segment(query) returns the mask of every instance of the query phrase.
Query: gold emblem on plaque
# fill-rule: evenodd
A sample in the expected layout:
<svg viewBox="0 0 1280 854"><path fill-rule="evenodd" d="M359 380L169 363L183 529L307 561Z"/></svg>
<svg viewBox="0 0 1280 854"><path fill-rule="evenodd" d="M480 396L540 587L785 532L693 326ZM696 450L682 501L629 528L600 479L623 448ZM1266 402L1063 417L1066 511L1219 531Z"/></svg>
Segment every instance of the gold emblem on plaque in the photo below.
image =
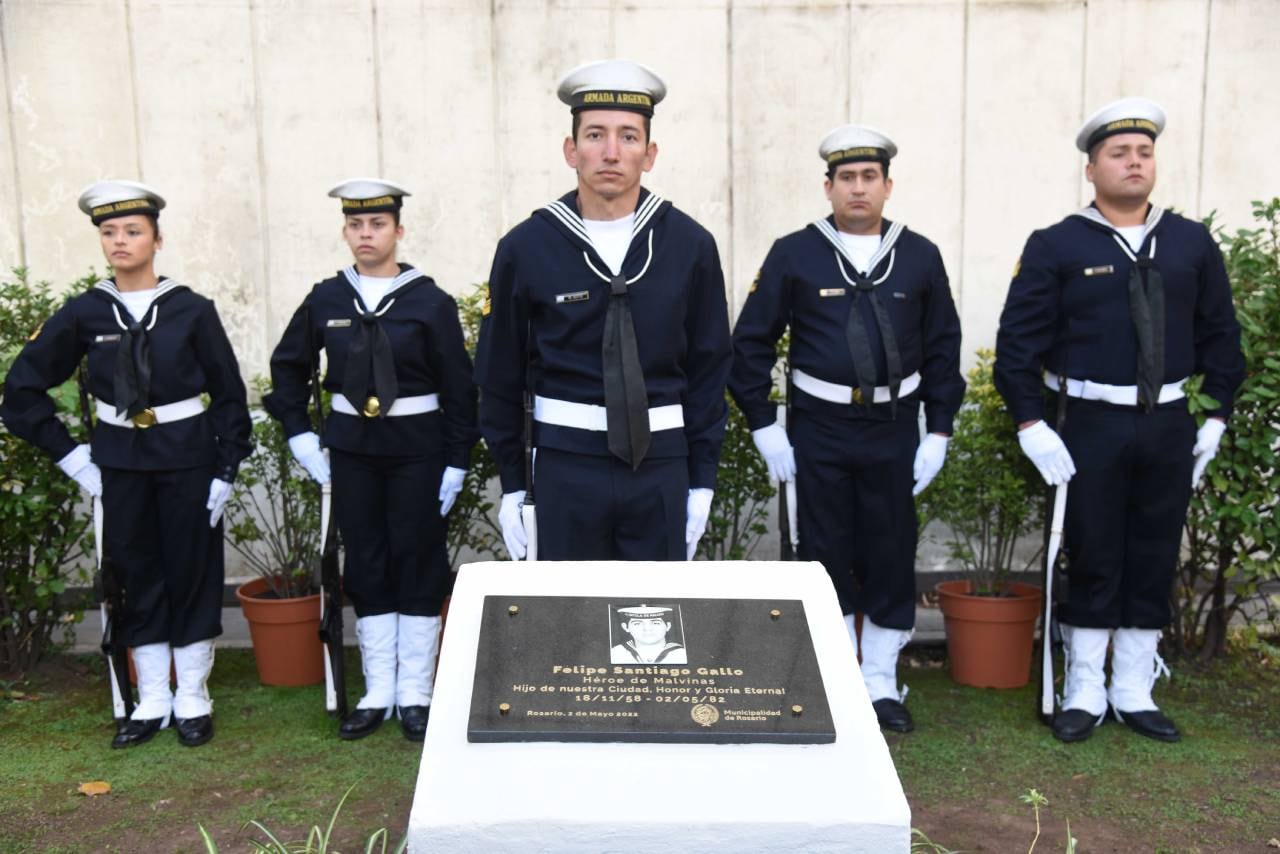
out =
<svg viewBox="0 0 1280 854"><path fill-rule="evenodd" d="M704 727L709 727L718 722L720 714L717 708L713 705L704 703L694 705L691 710L691 717L695 722Z"/></svg>
<svg viewBox="0 0 1280 854"><path fill-rule="evenodd" d="M852 392L852 402L859 405L863 404L864 398L861 388L855 388Z"/></svg>
<svg viewBox="0 0 1280 854"><path fill-rule="evenodd" d="M135 427L139 429L146 429L157 424L157 418L154 409L147 407L133 416L131 420Z"/></svg>
<svg viewBox="0 0 1280 854"><path fill-rule="evenodd" d="M372 418L378 417L380 413L380 402L377 397L372 395L367 398L364 404L362 412L365 417Z"/></svg>

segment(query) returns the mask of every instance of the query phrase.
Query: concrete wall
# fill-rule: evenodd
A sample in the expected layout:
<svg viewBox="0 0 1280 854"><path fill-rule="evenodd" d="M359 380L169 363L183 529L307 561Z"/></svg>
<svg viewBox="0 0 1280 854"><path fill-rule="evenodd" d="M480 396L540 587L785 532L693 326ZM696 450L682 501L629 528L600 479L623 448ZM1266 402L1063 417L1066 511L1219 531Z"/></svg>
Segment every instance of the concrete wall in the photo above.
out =
<svg viewBox="0 0 1280 854"><path fill-rule="evenodd" d="M158 186L168 199L161 269L216 297L248 375L262 370L287 317L311 283L347 263L336 203L323 195L330 184L351 175L386 174L415 190L405 209L406 238L402 253L455 293L486 277L494 243L504 231L574 182L559 153L570 119L552 92L559 73L584 60L620 55L652 64L672 89L653 126L661 154L647 184L704 222L719 242L736 309L772 240L826 212L815 145L828 128L852 119L882 127L901 145L889 212L941 245L965 325L965 351L991 343L1008 276L1029 230L1059 218L1091 197L1071 139L1085 113L1124 94L1146 94L1163 102L1171 121L1159 148L1158 201L1199 217L1215 209L1229 226L1247 225L1250 200L1280 193L1280 162L1271 152L1280 131L1280 2L1269 0L436 0L1 0L0 10L0 266L27 265L35 277L64 284L102 262L90 226L74 205L80 187L103 177L135 177Z"/></svg>

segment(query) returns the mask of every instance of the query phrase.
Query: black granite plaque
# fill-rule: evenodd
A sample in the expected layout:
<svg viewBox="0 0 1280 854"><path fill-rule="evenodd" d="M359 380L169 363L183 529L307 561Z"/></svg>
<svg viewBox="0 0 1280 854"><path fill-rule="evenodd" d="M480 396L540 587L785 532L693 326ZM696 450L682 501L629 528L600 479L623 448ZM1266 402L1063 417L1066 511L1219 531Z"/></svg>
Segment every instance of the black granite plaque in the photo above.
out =
<svg viewBox="0 0 1280 854"><path fill-rule="evenodd" d="M801 600L485 596L468 732L469 742L567 741L831 743L836 735Z"/></svg>

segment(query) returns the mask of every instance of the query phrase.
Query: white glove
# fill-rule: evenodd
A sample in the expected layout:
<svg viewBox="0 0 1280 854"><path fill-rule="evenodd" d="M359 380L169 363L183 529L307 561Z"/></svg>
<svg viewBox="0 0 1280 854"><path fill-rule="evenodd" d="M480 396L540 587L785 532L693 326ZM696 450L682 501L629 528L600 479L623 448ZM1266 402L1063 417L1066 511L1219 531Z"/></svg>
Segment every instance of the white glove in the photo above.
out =
<svg viewBox="0 0 1280 854"><path fill-rule="evenodd" d="M687 560L692 560L699 541L705 531L714 494L713 489L701 488L695 488L688 491L686 514L686 532Z"/></svg>
<svg viewBox="0 0 1280 854"><path fill-rule="evenodd" d="M289 438L288 443L291 452L294 457L315 481L322 485L330 482L331 476L328 460L320 446L318 435L314 432L304 432Z"/></svg>
<svg viewBox="0 0 1280 854"><path fill-rule="evenodd" d="M522 509L526 491L520 490L515 492L503 494L498 516L505 545L512 560L522 560L525 556L528 542L522 519Z"/></svg>
<svg viewBox="0 0 1280 854"><path fill-rule="evenodd" d="M446 467L442 477L438 498L441 504L440 516L446 516L454 504L462 489L466 473L465 469L450 467Z"/></svg>
<svg viewBox="0 0 1280 854"><path fill-rule="evenodd" d="M919 445L915 457L913 467L913 476L915 483L912 493L913 496L919 495L931 482L940 471L944 463L950 437L929 433L923 439Z"/></svg>
<svg viewBox="0 0 1280 854"><path fill-rule="evenodd" d="M1211 417L1199 428L1192 452L1195 462L1193 471L1192 482L1193 489L1199 485L1205 470L1210 461L1215 457L1219 449L1220 442L1226 428L1226 424L1223 420Z"/></svg>
<svg viewBox="0 0 1280 854"><path fill-rule="evenodd" d="M752 431L752 437L759 452L765 461L771 478L783 482L790 481L795 477L796 469L794 449L784 428L776 422L774 424Z"/></svg>
<svg viewBox="0 0 1280 854"><path fill-rule="evenodd" d="M215 478L211 480L206 509L210 510L210 516L209 527L214 528L222 517L224 509L232 490L232 483Z"/></svg>
<svg viewBox="0 0 1280 854"><path fill-rule="evenodd" d="M101 471L97 465L92 462L89 444L79 444L73 450L57 462L58 467L68 476L75 480L79 486L93 497L101 497L103 491Z"/></svg>
<svg viewBox="0 0 1280 854"><path fill-rule="evenodd" d="M1043 420L1036 423L1018 432L1018 439L1023 452L1035 464L1046 483L1053 486L1067 483L1075 473L1075 466L1068 450L1057 433L1048 427Z"/></svg>

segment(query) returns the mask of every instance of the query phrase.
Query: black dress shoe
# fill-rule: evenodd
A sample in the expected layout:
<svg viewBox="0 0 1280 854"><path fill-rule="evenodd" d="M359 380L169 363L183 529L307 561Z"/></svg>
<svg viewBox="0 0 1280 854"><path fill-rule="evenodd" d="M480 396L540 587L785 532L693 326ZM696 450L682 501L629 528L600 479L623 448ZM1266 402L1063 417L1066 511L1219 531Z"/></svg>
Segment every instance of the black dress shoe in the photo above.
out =
<svg viewBox="0 0 1280 854"><path fill-rule="evenodd" d="M176 728L179 742L184 746L193 747L200 746L211 740L214 734L211 717L207 715L201 715L193 718L176 720Z"/></svg>
<svg viewBox="0 0 1280 854"><path fill-rule="evenodd" d="M402 731L406 739L416 742L423 742L428 722L430 706L415 705L413 706L400 706L398 710Z"/></svg>
<svg viewBox="0 0 1280 854"><path fill-rule="evenodd" d="M1117 720L1125 724L1131 729L1146 737L1166 742L1176 742L1180 740L1180 733L1175 724L1166 716L1158 710L1152 710L1133 712L1123 712L1113 707L1113 711Z"/></svg>
<svg viewBox="0 0 1280 854"><path fill-rule="evenodd" d="M366 708L364 709L357 709L345 718L339 729L339 737L345 740L353 740L365 737L377 730L387 715L387 708Z"/></svg>
<svg viewBox="0 0 1280 854"><path fill-rule="evenodd" d="M158 719L134 720L128 720L118 727L111 745L114 749L125 748L140 745L152 739L160 731L167 718L156 718Z"/></svg>
<svg viewBox="0 0 1280 854"><path fill-rule="evenodd" d="M891 698L884 698L873 702L873 707L881 728L900 733L907 733L913 731L914 727L913 719L903 703Z"/></svg>
<svg viewBox="0 0 1280 854"><path fill-rule="evenodd" d="M1052 728L1053 734L1058 740L1068 743L1082 741L1088 738L1096 727L1105 721L1105 715L1095 715L1083 709L1069 708L1058 712L1053 717Z"/></svg>

